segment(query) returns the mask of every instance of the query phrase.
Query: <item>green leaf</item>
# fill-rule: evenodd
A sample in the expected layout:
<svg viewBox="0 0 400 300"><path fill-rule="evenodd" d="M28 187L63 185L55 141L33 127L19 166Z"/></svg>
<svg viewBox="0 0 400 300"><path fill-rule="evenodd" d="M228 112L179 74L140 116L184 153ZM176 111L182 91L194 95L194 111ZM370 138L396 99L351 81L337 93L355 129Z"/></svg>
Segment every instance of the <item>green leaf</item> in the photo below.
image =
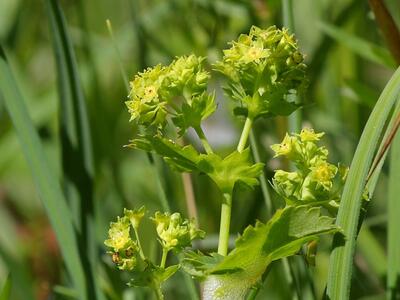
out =
<svg viewBox="0 0 400 300"><path fill-rule="evenodd" d="M133 140L129 146L147 151L152 151L162 156L169 165L176 170L182 172L191 172L195 171L207 174L217 185L222 192L231 194L236 183L240 183L248 187L252 187L258 184L258 178L262 172L263 164L259 163L254 164L250 163L250 149L248 148L241 152L235 151L226 157L222 158L216 154L212 153L208 154L199 154L193 146L189 145L183 147L165 138L157 136L145 136L141 138Z"/></svg>
<svg viewBox="0 0 400 300"><path fill-rule="evenodd" d="M379 98L370 116L364 129L351 165L341 199L341 203L339 209L336 224L342 228L347 239L346 243L343 245L340 240L335 243L338 247L334 248L331 255L327 291L328 296L332 299L348 299L349 297L351 279L354 253L357 235L362 196L365 186L365 181L384 126L389 117L391 111L398 98L400 90L400 68L398 68L388 83Z"/></svg>
<svg viewBox="0 0 400 300"><path fill-rule="evenodd" d="M8 274L8 275L0 293L0 300L9 300L10 298L12 282L11 278L11 274Z"/></svg>
<svg viewBox="0 0 400 300"><path fill-rule="evenodd" d="M400 296L400 239L398 231L400 227L400 200L399 202L400 186L399 184L400 180L400 135L398 131L397 134L393 141L390 158L390 173L388 191L388 209L387 207L388 215L388 265L391 268L387 268L387 286L389 293L389 299L395 299Z"/></svg>
<svg viewBox="0 0 400 300"><path fill-rule="evenodd" d="M95 268L99 262L97 252L97 244L95 232L94 215L93 183L94 169L92 144L87 109L80 81L74 50L68 34L66 21L59 0L46 0L48 18L53 40L53 47L57 69L58 88L60 99L60 127L63 182L64 187L67 191L68 202L72 208L74 220L82 236L80 243L83 264L90 295L90 298L95 297L105 299L95 277ZM75 193L69 191L77 191L79 195Z"/></svg>
<svg viewBox="0 0 400 300"><path fill-rule="evenodd" d="M357 54L366 59L381 65L392 69L396 67L396 64L389 52L386 49L379 46L371 43L351 34L350 34L339 28L335 26L326 23L320 22L319 26L323 32L329 36L350 49Z"/></svg>
<svg viewBox="0 0 400 300"><path fill-rule="evenodd" d="M132 277L128 285L130 286L143 287L148 287L159 286L173 275L180 269L180 265L173 265L165 269L155 265L149 261L146 261L146 266L143 270L139 270L131 272Z"/></svg>
<svg viewBox="0 0 400 300"><path fill-rule="evenodd" d="M128 146L131 147L144 150L148 152L154 152L158 154L163 157L170 166L174 169L180 172L189 172L198 170L197 168L197 164L200 159L200 155L193 146L189 145L182 147L170 140L161 137L156 135L157 136L144 136L140 138L132 140Z"/></svg>
<svg viewBox="0 0 400 300"><path fill-rule="evenodd" d="M207 255L204 254L199 251L198 252L190 251L186 251L182 260L182 266L183 270L192 276L199 278L204 278L208 275L207 271L212 268L223 260L225 257L217 253L211 253Z"/></svg>
<svg viewBox="0 0 400 300"><path fill-rule="evenodd" d="M252 164L250 161L250 149L248 148L241 152L235 151L223 159L219 156L215 154L202 155L202 160L199 161L198 166L199 170L207 174L217 185L223 193L232 193L234 187L236 183L240 183L250 188L258 184L258 177L261 175L264 164L260 163Z"/></svg>
<svg viewBox="0 0 400 300"><path fill-rule="evenodd" d="M251 226L247 227L242 236L237 239L235 248L225 257L221 258L217 256L209 257L203 257L199 254L190 253L184 260L185 269L190 270L186 264L191 264L193 276L207 277L205 284L205 299L243 299L249 289L259 282L268 265L273 261L293 255L300 250L301 246L309 241L318 239L319 235L324 234L338 232L338 227L333 224L334 219L329 217L320 215L320 208L305 206L289 206L276 212L270 221L265 224L258 221L255 227Z"/></svg>
<svg viewBox="0 0 400 300"><path fill-rule="evenodd" d="M36 131L26 108L24 101L10 69L8 65L2 48L0 46L0 88L6 108L11 118L21 144L21 148L28 163L40 197L57 237L66 266L81 299L87 299L87 291L85 275L82 266L81 259L69 209L66 202L56 175L50 167L38 135Z"/></svg>
<svg viewBox="0 0 400 300"><path fill-rule="evenodd" d="M201 122L207 118L215 112L216 108L215 97L215 93L211 94L211 95L205 92L200 95L192 98L190 103L183 103L180 111L177 116L172 119L174 123L179 129L179 135L183 135L189 127L196 128L200 127Z"/></svg>

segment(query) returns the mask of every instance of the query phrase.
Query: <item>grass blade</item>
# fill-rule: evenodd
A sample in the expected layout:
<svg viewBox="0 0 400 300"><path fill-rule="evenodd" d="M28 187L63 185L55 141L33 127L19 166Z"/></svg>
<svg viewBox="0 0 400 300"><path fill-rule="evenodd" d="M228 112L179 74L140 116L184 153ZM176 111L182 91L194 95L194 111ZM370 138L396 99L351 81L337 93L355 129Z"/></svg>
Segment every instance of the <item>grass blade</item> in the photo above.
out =
<svg viewBox="0 0 400 300"><path fill-rule="evenodd" d="M381 65L392 69L398 66L390 54L386 49L379 46L371 43L351 34L350 34L339 28L335 26L322 22L318 24L322 31L333 39L350 49L355 53L366 59Z"/></svg>
<svg viewBox="0 0 400 300"><path fill-rule="evenodd" d="M400 297L400 237L398 231L400 227L400 203L398 195L400 194L400 149L400 135L398 132L393 141L390 157L390 172L388 192L388 266L391 266L387 270L387 288L388 290L387 299L395 299Z"/></svg>
<svg viewBox="0 0 400 300"><path fill-rule="evenodd" d="M69 210L56 175L50 167L37 133L34 127L25 105L24 101L16 83L10 68L7 63L5 55L0 46L0 88L6 108L11 118L21 144L22 149L29 166L41 200L46 210L52 226L56 233L59 245L64 258L65 263L80 299L87 299L87 295L86 280L82 266L76 238Z"/></svg>
<svg viewBox="0 0 400 300"><path fill-rule="evenodd" d="M35 299L33 290L32 279L29 273L27 266L22 262L18 261L7 252L1 244L0 246L0 257L4 262L9 270L12 270L12 277L13 277L12 281L14 286L18 286L18 289L14 288L13 294L14 294L21 299ZM11 277L11 271L10 274Z"/></svg>
<svg viewBox="0 0 400 300"><path fill-rule="evenodd" d="M97 260L97 242L95 238L93 183L94 170L92 144L86 105L79 77L75 54L68 34L66 22L59 2L55 0L46 0L50 29L52 34L57 70L60 99L60 131L62 150L62 163L64 178L64 184L70 206L75 208L74 213L75 221L80 232L79 239L79 246L88 286L89 299L104 298L95 279ZM79 191L77 195L70 191Z"/></svg>
<svg viewBox="0 0 400 300"><path fill-rule="evenodd" d="M331 255L328 277L327 294L330 299L349 299L350 286L351 280L354 250L356 242L358 222L360 213L362 196L368 171L371 166L372 161L381 133L400 91L400 67L394 74L386 86L372 112L364 129L352 162L342 196L341 202L336 223L343 229L346 238L346 242L334 238L334 248Z"/></svg>
<svg viewBox="0 0 400 300"><path fill-rule="evenodd" d="M11 276L9 273L0 293L0 300L9 300L10 298L12 282L11 280Z"/></svg>

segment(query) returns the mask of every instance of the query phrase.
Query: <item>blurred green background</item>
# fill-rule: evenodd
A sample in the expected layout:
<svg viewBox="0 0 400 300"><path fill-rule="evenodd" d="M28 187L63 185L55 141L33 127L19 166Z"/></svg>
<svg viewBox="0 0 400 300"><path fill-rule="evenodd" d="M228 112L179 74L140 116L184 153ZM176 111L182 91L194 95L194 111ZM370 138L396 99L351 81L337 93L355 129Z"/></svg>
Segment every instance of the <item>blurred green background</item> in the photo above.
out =
<svg viewBox="0 0 400 300"><path fill-rule="evenodd" d="M93 152L93 168L86 177L81 173L86 162L77 158L64 142L63 129L74 130L64 123L66 107L59 96L69 97L56 68L60 59L53 37L54 23L50 23L51 7L45 4L56 1L0 0L0 39L42 143L52 171L61 182L77 228L88 218L82 214L89 213L94 219L93 231L85 233L93 239L96 281L109 299L145 299L151 297L149 291L138 289L132 290L126 286L127 276L115 270L102 243L106 237L109 222L122 212L123 207L133 208L145 204L151 212L164 209L156 188L159 183L154 169L143 152L122 148L138 131L131 122L124 103L128 96L121 69L132 79L135 73L158 63L169 63L175 56L193 53L207 58L210 64L219 59L228 42L247 32L252 25L263 27L283 25L281 0L253 0L246 1L212 0L128 0L116 1L96 0L58 1L64 14L67 31L76 58L77 74L73 74L72 87L81 86L86 105ZM324 142L330 151L332 161L350 164L359 137L374 104L396 66L367 1L347 0L293 0L294 30L302 51L306 55L310 85L302 110L303 124L327 133ZM11 272L12 291L10 299L69 299L71 279L63 267L64 261L46 213L36 191L31 172L28 167L9 116L0 97L0 288ZM387 170L385 166L358 242L352 288L352 299L381 299L385 292L386 252L386 192ZM197 212L188 212L185 190L181 175L173 172L157 159L156 167L161 174L170 209L190 216L197 213L200 226L209 236L199 247L206 249L216 249L220 204L218 189L204 176L191 176ZM229 101L222 94L220 77L214 76L211 86L217 90L219 107L217 113L206 122L204 129L211 143L221 153L228 153L238 141L241 124L233 117ZM265 220L265 206L260 189L239 192L235 195L231 233L240 232L256 219ZM328 239L320 243L316 266L295 275L305 299L321 299L326 282L330 243ZM272 157L270 145L279 141L287 130L286 119L258 120L255 131L269 179L279 164ZM279 268L274 268L260 293L259 299L291 299ZM179 273L165 287L166 299L195 299L188 288L190 279ZM145 250L157 256L156 239L151 224L146 224ZM399 29L400 23L400 1L386 0L386 5ZM114 37L110 37L106 24L107 19L111 21ZM293 265L303 264L300 256L290 260ZM307 285L300 284L304 278L312 278ZM83 196L89 207L80 204ZM192 135L188 134L184 139L191 141Z"/></svg>

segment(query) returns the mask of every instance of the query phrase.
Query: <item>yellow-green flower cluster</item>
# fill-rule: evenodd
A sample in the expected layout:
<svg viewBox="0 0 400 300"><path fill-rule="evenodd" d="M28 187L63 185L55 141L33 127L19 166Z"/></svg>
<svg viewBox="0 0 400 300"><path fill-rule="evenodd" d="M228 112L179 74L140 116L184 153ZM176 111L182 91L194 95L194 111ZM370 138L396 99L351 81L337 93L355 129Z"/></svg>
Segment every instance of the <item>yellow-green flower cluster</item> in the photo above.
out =
<svg viewBox="0 0 400 300"><path fill-rule="evenodd" d="M136 265L136 255L138 252L138 247L135 241L133 241L130 235L130 220L125 216L123 217L118 217L117 222L111 222L109 232L108 230L109 239L105 240L104 244L113 250L109 252L111 254L113 262L117 265L119 269L124 270L132 270Z"/></svg>
<svg viewBox="0 0 400 300"><path fill-rule="evenodd" d="M158 65L152 68L149 68L143 72L138 74L130 84L131 90L129 96L129 100L125 102L131 115L131 120L137 120L140 125L162 127L166 124L166 116L170 110L176 110L175 114L180 113L177 98L181 97L188 102L194 97L200 94L206 90L209 73L203 68L204 58L193 55L176 58L170 65L166 66Z"/></svg>
<svg viewBox="0 0 400 300"><path fill-rule="evenodd" d="M298 50L298 46L293 36L289 34L287 29L280 30L273 26L265 30L253 26L248 35L242 34L237 41L231 42L231 48L224 50L223 60L215 65L216 69L226 76L229 81L229 87L225 90L232 98L242 102L247 110L247 116L254 119L260 116L264 116L287 115L294 111L299 105L293 102L291 95L302 92L306 85L305 74L306 65L303 63L304 57Z"/></svg>
<svg viewBox="0 0 400 300"><path fill-rule="evenodd" d="M193 221L194 220L183 219L179 213L172 213L174 214L156 212L153 220L156 225L157 233L160 239L160 242L163 248L168 251L171 250L180 250L191 245L191 242L195 239L199 239L204 238L205 233L201 230L197 229Z"/></svg>
<svg viewBox="0 0 400 300"><path fill-rule="evenodd" d="M320 147L316 144L325 133L315 133L312 129L304 128L300 134L290 135L287 134L281 143L270 146L275 153L275 157L283 156L294 163L297 169L296 171L288 172L281 170L277 170L273 178L273 185L275 190L285 199L288 204L301 204L305 202L313 202L335 204L331 201L338 201L338 189L334 187L336 181L341 186L346 177L343 173L346 169L337 167L327 162L328 154L328 150L324 147Z"/></svg>
<svg viewBox="0 0 400 300"><path fill-rule="evenodd" d="M156 125L163 124L167 113L166 102L160 98L160 91L163 80L166 73L166 68L160 65L158 65L153 68L149 68L143 72L136 75L133 81L130 82L131 92L130 90L129 99L126 103L128 110L131 115L130 121L137 120L139 124L148 125Z"/></svg>
<svg viewBox="0 0 400 300"><path fill-rule="evenodd" d="M164 77L162 90L164 99L170 99L176 96L183 96L188 102L194 96L201 94L207 87L207 83L210 76L208 72L204 70L203 66L205 58L192 55L188 56L177 57L167 68L167 75Z"/></svg>

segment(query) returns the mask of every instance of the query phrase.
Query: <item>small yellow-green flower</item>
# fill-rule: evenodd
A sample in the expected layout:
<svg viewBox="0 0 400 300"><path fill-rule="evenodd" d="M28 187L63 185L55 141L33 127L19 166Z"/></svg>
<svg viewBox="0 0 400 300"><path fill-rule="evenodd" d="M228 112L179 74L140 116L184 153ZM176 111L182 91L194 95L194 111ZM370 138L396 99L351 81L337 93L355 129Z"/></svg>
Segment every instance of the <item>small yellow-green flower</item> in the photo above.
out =
<svg viewBox="0 0 400 300"><path fill-rule="evenodd" d="M144 206L142 206L142 207L136 210L129 210L125 208L124 210L124 214L126 218L128 218L133 228L138 229L140 223L146 212L146 210Z"/></svg>
<svg viewBox="0 0 400 300"><path fill-rule="evenodd" d="M129 112L131 115L130 121L136 120L143 125L149 125L164 126L166 113L165 102L160 96L160 91L162 83L166 74L166 68L160 65L154 66L156 67L146 69L145 71L136 75L130 85L131 90L129 96L129 100L125 102Z"/></svg>
<svg viewBox="0 0 400 300"><path fill-rule="evenodd" d="M311 169L312 179L321 185L327 190L331 190L333 182L332 181L336 174L338 169L337 167L324 161L320 161L316 166L309 168Z"/></svg>
<svg viewBox="0 0 400 300"><path fill-rule="evenodd" d="M320 202L331 203L331 201L337 201L337 192L343 185L346 174L346 169L339 164L339 168L327 161L328 155L328 151L325 147L316 145L324 133L316 133L312 128L305 128L298 134L286 135L282 143L271 146L276 153L275 157L283 155L297 167L293 172L288 172L281 170L277 170L273 178L273 186L275 190L280 196L284 198L288 205L297 205L306 202ZM330 208L334 208L330 203Z"/></svg>
<svg viewBox="0 0 400 300"><path fill-rule="evenodd" d="M104 244L108 247L113 248L114 252L118 252L125 249L129 247L133 242L130 236L130 227L129 220L125 217L120 218L119 216L117 222L113 222L110 224L110 228L108 232L109 236L109 239L105 240Z"/></svg>
<svg viewBox="0 0 400 300"><path fill-rule="evenodd" d="M287 134L286 134L283 140L280 144L275 144L271 146L271 149L275 152L275 156L273 157L284 156L290 156L293 152L295 149L295 148L297 141L296 137L291 136Z"/></svg>
<svg viewBox="0 0 400 300"><path fill-rule="evenodd" d="M193 239L204 238L204 232L196 228L193 222L186 219L183 219L179 213L172 213L174 214L156 212L154 218L152 218L156 225L156 229L162 245L165 249L169 250L173 249L176 250L180 250L190 245Z"/></svg>
<svg viewBox="0 0 400 300"><path fill-rule="evenodd" d="M309 128L303 128L300 134L298 134L302 142L306 142L311 141L309 142L319 141L320 139L324 134L323 132L319 133L315 133L313 129Z"/></svg>
<svg viewBox="0 0 400 300"><path fill-rule="evenodd" d="M239 102L241 113L252 119L264 116L288 115L299 107L300 103L294 101L292 96L303 92L307 84L305 71L307 66L303 63L304 56L300 53L294 36L289 34L287 29L279 29L274 26L264 29L253 26L248 34L241 34L237 41L230 42L230 48L223 51L223 59L215 64L215 69L227 77L229 84L226 91L231 98Z"/></svg>

